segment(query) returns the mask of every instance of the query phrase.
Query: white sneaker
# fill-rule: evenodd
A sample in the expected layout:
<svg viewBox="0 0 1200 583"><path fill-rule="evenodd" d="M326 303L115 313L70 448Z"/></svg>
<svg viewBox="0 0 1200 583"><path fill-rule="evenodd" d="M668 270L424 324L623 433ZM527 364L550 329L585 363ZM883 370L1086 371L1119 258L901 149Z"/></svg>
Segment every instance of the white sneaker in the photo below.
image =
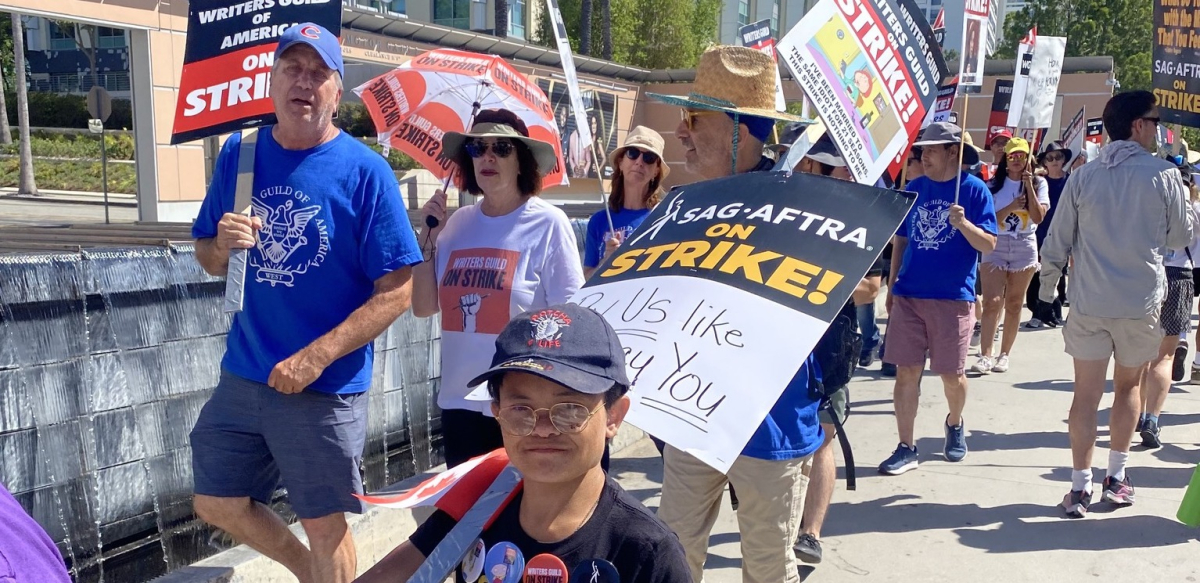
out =
<svg viewBox="0 0 1200 583"><path fill-rule="evenodd" d="M1009 368L1009 356L1006 354L1001 354L998 358L995 363L992 367L992 372L1001 373L1006 372Z"/></svg>
<svg viewBox="0 0 1200 583"><path fill-rule="evenodd" d="M972 366L970 370L975 373L982 374L989 374L994 368L994 364L990 356L981 355L976 362Z"/></svg>

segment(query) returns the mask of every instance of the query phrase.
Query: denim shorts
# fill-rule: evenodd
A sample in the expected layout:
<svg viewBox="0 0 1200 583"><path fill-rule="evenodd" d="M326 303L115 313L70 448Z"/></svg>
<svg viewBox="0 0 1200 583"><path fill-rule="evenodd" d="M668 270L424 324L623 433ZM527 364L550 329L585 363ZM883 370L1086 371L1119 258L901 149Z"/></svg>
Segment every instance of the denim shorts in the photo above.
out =
<svg viewBox="0 0 1200 583"><path fill-rule="evenodd" d="M352 495L363 493L360 466L366 438L368 397L366 393L342 395L307 390L286 396L266 385L223 372L213 394L202 410L190 436L195 494L219 497L247 497L267 505L281 480L293 510L300 519L312 519L343 512L363 513L363 503Z"/></svg>
<svg viewBox="0 0 1200 583"><path fill-rule="evenodd" d="M1008 272L1021 272L1031 269L1037 269L1041 266L1038 261L1038 252L1035 234L1026 234L1015 236L1001 234L996 237L996 246L993 252L984 254L982 258L983 267Z"/></svg>

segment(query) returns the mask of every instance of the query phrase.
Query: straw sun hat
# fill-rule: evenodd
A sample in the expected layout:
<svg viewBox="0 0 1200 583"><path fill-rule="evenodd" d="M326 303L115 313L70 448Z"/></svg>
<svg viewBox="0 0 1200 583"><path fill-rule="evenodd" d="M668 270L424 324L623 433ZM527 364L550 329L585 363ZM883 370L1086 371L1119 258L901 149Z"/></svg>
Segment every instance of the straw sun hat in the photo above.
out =
<svg viewBox="0 0 1200 583"><path fill-rule="evenodd" d="M455 132L448 132L443 135L442 145L445 156L455 159L468 140L478 138L506 138L524 143L532 152L537 164L539 174L544 176L553 170L557 162L554 148L551 144L525 136L508 124L484 122L473 125L470 131L465 133Z"/></svg>
<svg viewBox="0 0 1200 583"><path fill-rule="evenodd" d="M682 107L742 114L787 121L805 121L802 117L776 111L775 83L777 64L770 56L757 50L745 47L718 45L708 49L701 55L697 67L692 91L686 96L646 93L650 97L668 104Z"/></svg>
<svg viewBox="0 0 1200 583"><path fill-rule="evenodd" d="M663 159L664 141L659 133L649 128L640 125L635 127L630 131L623 144L609 155L609 162L614 168L618 165L620 157L624 156L626 149L633 148L654 153L659 157L662 178L666 178L670 172L670 168Z"/></svg>

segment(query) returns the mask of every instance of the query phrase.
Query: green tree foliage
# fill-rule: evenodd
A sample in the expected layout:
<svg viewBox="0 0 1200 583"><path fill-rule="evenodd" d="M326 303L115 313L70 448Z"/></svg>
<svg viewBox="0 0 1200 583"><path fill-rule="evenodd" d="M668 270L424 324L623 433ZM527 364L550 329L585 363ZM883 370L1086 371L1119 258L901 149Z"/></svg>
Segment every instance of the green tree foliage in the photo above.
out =
<svg viewBox="0 0 1200 583"><path fill-rule="evenodd" d="M651 69L664 68L687 68L695 66L700 54L716 39L721 0L610 0L612 60L623 64ZM582 0L558 0L572 49L577 54L586 54L580 50ZM548 18L542 18L532 38L533 42L547 46L554 46L554 38ZM605 55L604 34L592 34L588 54ZM592 30L603 30L603 10L592 10Z"/></svg>
<svg viewBox="0 0 1200 583"><path fill-rule="evenodd" d="M1022 11L1008 15L1003 43L996 53L997 58L1014 58L1020 41L1035 24L1041 36L1063 36L1067 37L1066 56L1113 56L1116 79L1120 82L1122 90L1149 89L1151 85L1151 46L1153 31L1152 0L1031 0Z"/></svg>

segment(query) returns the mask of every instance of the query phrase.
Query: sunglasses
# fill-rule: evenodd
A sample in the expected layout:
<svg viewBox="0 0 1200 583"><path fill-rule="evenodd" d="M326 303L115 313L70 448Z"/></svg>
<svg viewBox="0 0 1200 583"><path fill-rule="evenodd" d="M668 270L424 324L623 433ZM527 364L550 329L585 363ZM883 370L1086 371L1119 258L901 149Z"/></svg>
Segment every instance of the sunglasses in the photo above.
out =
<svg viewBox="0 0 1200 583"><path fill-rule="evenodd" d="M629 148L625 150L625 157L630 160L636 160L640 158L648 165L653 165L659 160L659 156L653 152L645 151L641 151L634 148Z"/></svg>
<svg viewBox="0 0 1200 583"><path fill-rule="evenodd" d="M515 147L510 141L499 141L489 144L481 140L474 140L467 143L464 148L468 155L472 158L480 158L487 154L489 148L498 158L506 158L514 152Z"/></svg>
<svg viewBox="0 0 1200 583"><path fill-rule="evenodd" d="M1023 152L1014 152L1007 155L1008 159L1023 159L1027 158L1027 154Z"/></svg>
<svg viewBox="0 0 1200 583"><path fill-rule="evenodd" d="M541 412L545 411L555 429L559 432L565 434L576 434L583 431L590 419L605 405L602 401L593 409L589 410L586 406L575 403L560 403L548 408L534 409L530 407L520 405L503 408L499 412L499 419L502 423L503 428L512 435L519 437L530 436L534 431Z"/></svg>
<svg viewBox="0 0 1200 583"><path fill-rule="evenodd" d="M1150 121L1156 125L1161 124L1161 118L1156 116L1144 116L1138 119Z"/></svg>
<svg viewBox="0 0 1200 583"><path fill-rule="evenodd" d="M694 121L696 117L707 115L720 114L723 112L715 111L689 111L685 109L681 109L681 117L689 131L694 131Z"/></svg>
<svg viewBox="0 0 1200 583"><path fill-rule="evenodd" d="M1065 160L1065 155L1052 153L1045 155L1045 161L1050 162L1060 162Z"/></svg>

